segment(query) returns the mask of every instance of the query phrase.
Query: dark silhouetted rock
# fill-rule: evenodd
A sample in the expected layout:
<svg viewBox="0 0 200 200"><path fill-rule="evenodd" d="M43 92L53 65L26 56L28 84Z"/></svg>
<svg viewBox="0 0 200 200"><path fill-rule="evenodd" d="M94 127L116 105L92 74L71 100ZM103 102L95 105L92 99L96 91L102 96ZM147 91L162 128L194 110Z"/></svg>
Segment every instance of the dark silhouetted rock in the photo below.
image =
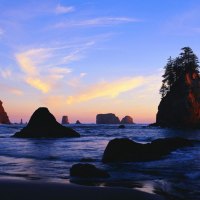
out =
<svg viewBox="0 0 200 200"><path fill-rule="evenodd" d="M144 161L148 161L161 159L164 156L168 154L172 151L182 147L192 146L192 141L186 139L180 138L171 138L159 139L155 140L150 143L144 144L137 143L131 140L126 138L121 138L123 139L114 139L109 142L104 152L102 161L105 163L110 162L123 162Z"/></svg>
<svg viewBox="0 0 200 200"><path fill-rule="evenodd" d="M8 116L4 109L2 104L3 104L1 100L0 103L0 124L10 124L10 121Z"/></svg>
<svg viewBox="0 0 200 200"><path fill-rule="evenodd" d="M168 92L166 96L162 98L160 103L158 107L158 110L156 118L156 126L167 127L190 128L200 128L200 78L198 73L186 73L185 76L179 78L175 84L172 88L170 92Z"/></svg>
<svg viewBox="0 0 200 200"><path fill-rule="evenodd" d="M62 119L62 124L69 124L68 116L63 116Z"/></svg>
<svg viewBox="0 0 200 200"><path fill-rule="evenodd" d="M78 119L75 124L81 124L81 123Z"/></svg>
<svg viewBox="0 0 200 200"><path fill-rule="evenodd" d="M29 122L26 127L25 127L19 132L15 133L14 137L29 138L44 138L42 137L49 138L68 137L78 137L81 135L72 129L67 127L65 127L63 126L56 121L55 117L51 114L47 108L43 107L41 107L36 110L31 117L30 121Z"/></svg>
<svg viewBox="0 0 200 200"><path fill-rule="evenodd" d="M106 172L100 169L96 168L97 167L91 164L79 164L81 163L73 165L70 169L70 176L73 176L83 178L108 178L109 176L110 175Z"/></svg>
<svg viewBox="0 0 200 200"><path fill-rule="evenodd" d="M126 117L122 118L121 123L122 124L134 124L132 117L128 116L124 116Z"/></svg>
<svg viewBox="0 0 200 200"><path fill-rule="evenodd" d="M114 115L116 114L109 113L107 114L98 114L96 117L96 124L120 124L120 122L119 118Z"/></svg>
<svg viewBox="0 0 200 200"><path fill-rule="evenodd" d="M125 128L125 125L120 125L117 127L121 129Z"/></svg>

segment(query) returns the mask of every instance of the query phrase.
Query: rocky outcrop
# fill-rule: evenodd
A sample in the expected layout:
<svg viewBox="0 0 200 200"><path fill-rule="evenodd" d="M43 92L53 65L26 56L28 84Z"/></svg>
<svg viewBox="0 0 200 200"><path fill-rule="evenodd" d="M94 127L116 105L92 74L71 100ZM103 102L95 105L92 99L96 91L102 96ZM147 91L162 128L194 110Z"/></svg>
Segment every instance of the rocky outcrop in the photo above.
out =
<svg viewBox="0 0 200 200"><path fill-rule="evenodd" d="M133 124L134 122L133 123L133 118L129 116L125 116L123 119L122 117L121 124Z"/></svg>
<svg viewBox="0 0 200 200"><path fill-rule="evenodd" d="M171 91L167 93L167 95L161 99L161 101L158 107L158 110L156 118L156 124L153 125L155 125L165 127L178 127L189 128L200 128L200 78L198 73L186 73L184 76L180 77L171 89Z"/></svg>
<svg viewBox="0 0 200 200"><path fill-rule="evenodd" d="M81 124L81 123L78 119L75 124Z"/></svg>
<svg viewBox="0 0 200 200"><path fill-rule="evenodd" d="M118 117L111 113L107 113L109 114L98 114L96 117L96 124L120 124L120 121Z"/></svg>
<svg viewBox="0 0 200 200"><path fill-rule="evenodd" d="M3 104L1 100L0 103L0 124L10 124L10 121L8 116L4 109L2 104Z"/></svg>
<svg viewBox="0 0 200 200"><path fill-rule="evenodd" d="M81 135L72 129L64 126L63 126L57 122L55 118L49 111L46 107L41 107L36 110L31 117L30 121L29 122L26 127L24 127L20 132L14 133L16 134L12 137L29 138L49 138L68 137L78 137Z"/></svg>
<svg viewBox="0 0 200 200"><path fill-rule="evenodd" d="M125 125L121 124L123 125L119 125L118 128L120 129L124 129L125 127Z"/></svg>
<svg viewBox="0 0 200 200"><path fill-rule="evenodd" d="M69 124L68 116L63 116L62 119L62 124Z"/></svg>
<svg viewBox="0 0 200 200"><path fill-rule="evenodd" d="M105 163L112 162L120 162L147 161L156 160L160 159L168 154L172 151L177 149L178 148L189 146L192 146L192 141L186 139L180 138L172 138L158 139L151 142L152 143L142 144L138 143L126 138L121 138L123 139L114 139L109 142L104 152L102 161Z"/></svg>
<svg viewBox="0 0 200 200"><path fill-rule="evenodd" d="M73 165L70 169L70 176L73 176L83 178L108 178L109 176L110 175L106 172L102 170L91 164L79 164L81 163Z"/></svg>

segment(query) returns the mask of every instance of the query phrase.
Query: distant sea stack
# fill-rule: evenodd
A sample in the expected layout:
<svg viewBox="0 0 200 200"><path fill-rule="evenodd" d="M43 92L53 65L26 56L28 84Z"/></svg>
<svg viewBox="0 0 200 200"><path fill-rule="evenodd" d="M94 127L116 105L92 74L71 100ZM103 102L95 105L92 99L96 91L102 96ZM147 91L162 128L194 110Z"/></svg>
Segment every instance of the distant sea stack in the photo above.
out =
<svg viewBox="0 0 200 200"><path fill-rule="evenodd" d="M68 116L63 116L62 119L62 124L69 124Z"/></svg>
<svg viewBox="0 0 200 200"><path fill-rule="evenodd" d="M125 116L123 119L122 117L121 124L134 124L133 119L133 118L129 116Z"/></svg>
<svg viewBox="0 0 200 200"><path fill-rule="evenodd" d="M16 134L12 137L27 138L50 138L69 137L78 137L81 135L72 129L64 126L63 126L57 122L54 116L49 112L48 108L44 107L39 107L33 114L29 122L26 127L24 127L20 132L14 133Z"/></svg>
<svg viewBox="0 0 200 200"><path fill-rule="evenodd" d="M96 124L120 124L120 122L119 118L112 113L107 113L109 114L98 114L96 117Z"/></svg>
<svg viewBox="0 0 200 200"><path fill-rule="evenodd" d="M81 124L81 123L78 119L75 124Z"/></svg>
<svg viewBox="0 0 200 200"><path fill-rule="evenodd" d="M0 103L0 124L10 124L10 121L8 116L4 109L2 104L3 104L1 100Z"/></svg>
<svg viewBox="0 0 200 200"><path fill-rule="evenodd" d="M161 101L158 107L158 110L156 118L156 125L163 127L191 128L200 128L200 80L198 60L196 56L193 52L189 47L185 47L179 57L173 60L170 58L165 68L165 73L163 76L163 84L160 90L162 97Z"/></svg>

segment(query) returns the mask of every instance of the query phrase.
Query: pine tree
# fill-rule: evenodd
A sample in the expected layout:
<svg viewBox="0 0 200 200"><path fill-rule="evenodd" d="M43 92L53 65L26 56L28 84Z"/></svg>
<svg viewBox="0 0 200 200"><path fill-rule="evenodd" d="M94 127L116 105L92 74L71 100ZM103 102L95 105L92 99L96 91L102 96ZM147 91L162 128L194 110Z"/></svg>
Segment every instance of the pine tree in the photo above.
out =
<svg viewBox="0 0 200 200"><path fill-rule="evenodd" d="M191 73L198 73L199 75L199 67L200 67L198 63L199 63L197 56L195 55L190 47L185 47L181 49L182 51L178 57L174 59L173 59L170 57L167 62L166 66L164 67L165 71L163 75L162 85L160 89L160 93L162 98L166 96L168 92L170 92L171 89L176 82L176 81L182 77L185 77L183 76L187 73L193 74Z"/></svg>

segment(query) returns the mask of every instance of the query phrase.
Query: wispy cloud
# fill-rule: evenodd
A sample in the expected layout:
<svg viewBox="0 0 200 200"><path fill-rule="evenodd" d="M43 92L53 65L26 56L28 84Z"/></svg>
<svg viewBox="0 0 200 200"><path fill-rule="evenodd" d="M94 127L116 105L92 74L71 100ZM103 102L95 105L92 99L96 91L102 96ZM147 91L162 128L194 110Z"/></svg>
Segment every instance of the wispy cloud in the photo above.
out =
<svg viewBox="0 0 200 200"><path fill-rule="evenodd" d="M142 77L135 77L133 78L126 78L111 82L98 83L98 84L92 86L85 91L83 91L77 95L71 96L68 97L66 102L69 104L77 103L86 101L102 97L112 98L116 97L122 93L125 92L129 91L140 86L144 83L144 78Z"/></svg>
<svg viewBox="0 0 200 200"><path fill-rule="evenodd" d="M69 13L75 11L75 8L72 6L64 6L59 4L56 6L55 13L58 14L64 14Z"/></svg>
<svg viewBox="0 0 200 200"><path fill-rule="evenodd" d="M0 83L0 89L1 91L10 92L8 93L13 94L19 96L23 95L25 93L23 91L17 88L10 86L9 85Z"/></svg>
<svg viewBox="0 0 200 200"><path fill-rule="evenodd" d="M7 69L1 69L0 67L1 72L0 73L3 78L6 79L10 78L12 74L12 71L10 69L6 68Z"/></svg>
<svg viewBox="0 0 200 200"><path fill-rule="evenodd" d="M63 79L66 75L71 73L72 69L66 65L81 58L84 51L91 46L95 44L93 41L92 42L88 42L80 44L70 48L66 45L53 47L54 48L36 48L27 50L22 52L15 55L17 61L21 69L24 74L24 80L27 84L44 93L48 93L55 86L57 82ZM83 74L80 76L84 76ZM6 74L3 75L6 76Z"/></svg>
<svg viewBox="0 0 200 200"><path fill-rule="evenodd" d="M84 26L82 27L99 26L108 26L120 24L127 23L139 22L140 20L134 18L122 17L99 17L101 18L97 18L75 21L70 21L70 20L58 23L53 27L57 28L74 27L78 27Z"/></svg>

